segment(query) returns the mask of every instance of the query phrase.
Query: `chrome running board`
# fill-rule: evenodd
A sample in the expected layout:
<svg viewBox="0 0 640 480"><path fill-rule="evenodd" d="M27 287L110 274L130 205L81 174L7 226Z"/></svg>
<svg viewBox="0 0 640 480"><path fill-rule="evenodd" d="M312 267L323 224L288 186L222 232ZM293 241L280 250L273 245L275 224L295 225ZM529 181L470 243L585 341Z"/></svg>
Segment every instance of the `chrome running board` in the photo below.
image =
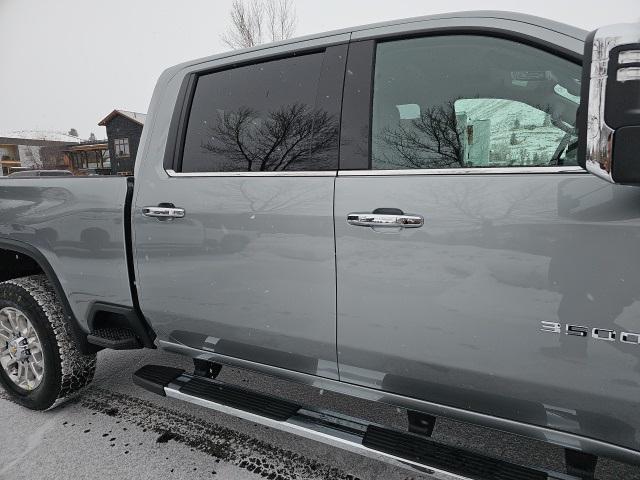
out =
<svg viewBox="0 0 640 480"><path fill-rule="evenodd" d="M149 391L238 417L262 425L303 437L419 473L426 474L438 480L536 480L578 480L574 476L518 465L471 451L447 445L419 435L392 429L353 417L330 411L315 409L216 380L194 376L174 368L148 365L134 374L134 382Z"/></svg>

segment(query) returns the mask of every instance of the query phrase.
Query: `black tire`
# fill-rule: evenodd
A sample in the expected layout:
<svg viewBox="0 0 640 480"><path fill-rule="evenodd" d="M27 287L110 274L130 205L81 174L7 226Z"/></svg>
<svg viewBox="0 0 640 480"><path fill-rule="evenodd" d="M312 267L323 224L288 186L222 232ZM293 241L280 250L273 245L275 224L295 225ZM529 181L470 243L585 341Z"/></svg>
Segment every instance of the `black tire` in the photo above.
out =
<svg viewBox="0 0 640 480"><path fill-rule="evenodd" d="M29 319L37 333L41 343L44 359L44 374L41 382L35 389L28 391L17 386L9 377L4 369L0 366L0 382L14 401L30 409L37 410L44 410L58 405L90 383L94 376L96 364L96 354L82 355L70 330L67 318L57 296L44 275L35 275L11 280L0 283L0 310L5 307L12 307L22 311Z"/></svg>

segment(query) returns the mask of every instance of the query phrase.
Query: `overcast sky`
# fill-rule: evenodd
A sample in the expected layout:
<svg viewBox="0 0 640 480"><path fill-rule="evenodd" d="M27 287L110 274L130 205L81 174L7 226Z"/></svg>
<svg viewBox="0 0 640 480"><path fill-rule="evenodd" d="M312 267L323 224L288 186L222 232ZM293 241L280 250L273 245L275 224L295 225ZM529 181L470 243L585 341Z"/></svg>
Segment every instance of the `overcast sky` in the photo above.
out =
<svg viewBox="0 0 640 480"><path fill-rule="evenodd" d="M24 129L64 130L74 127L84 139L92 132L104 138L104 128L96 126L99 120L115 108L146 112L156 79L163 69L173 64L227 50L219 38L227 26L231 0L120 0L98 1L76 0L0 0L0 131ZM526 2L495 0L454 0L440 1L416 0L294 0L298 19L297 36L379 21L453 11L487 9L512 10L550 18L590 30L604 24L634 21L640 18L640 0L534 0Z"/></svg>

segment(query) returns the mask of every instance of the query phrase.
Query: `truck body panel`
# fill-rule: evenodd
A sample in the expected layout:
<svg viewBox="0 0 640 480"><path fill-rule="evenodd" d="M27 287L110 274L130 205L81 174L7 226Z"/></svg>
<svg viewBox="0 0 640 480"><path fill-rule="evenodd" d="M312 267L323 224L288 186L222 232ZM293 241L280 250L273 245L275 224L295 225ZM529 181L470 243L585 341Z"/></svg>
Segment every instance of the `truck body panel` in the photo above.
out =
<svg viewBox="0 0 640 480"><path fill-rule="evenodd" d="M620 342L621 331L638 332L640 311L640 257L630 254L640 240L640 192L636 187L608 185L585 173L556 173L338 177L336 185L336 244L338 275L338 342L340 377L343 381L496 416L603 439L628 448L639 449L638 390L640 383L640 344ZM384 234L346 224L347 213L385 204L424 215L425 227ZM592 328L617 331L616 342L591 337ZM566 324L587 326L589 336L565 335ZM543 321L561 324L562 333L543 332ZM617 254L600 256L603 244Z"/></svg>
<svg viewBox="0 0 640 480"><path fill-rule="evenodd" d="M43 177L39 178L3 178L0 184L0 244L3 237L20 242L42 254L55 272L73 313L83 330L88 331L89 312L94 303L101 302L129 307L133 306L126 260L126 247L124 227L127 180L123 177L89 177L84 179L75 177Z"/></svg>
<svg viewBox="0 0 640 480"><path fill-rule="evenodd" d="M256 178L202 177L157 179L138 196L134 220L140 305L160 339L293 370L337 378L335 342L335 272L333 226L333 177L288 177ZM143 205L155 205L168 197L187 212L184 221L160 222L139 213Z"/></svg>

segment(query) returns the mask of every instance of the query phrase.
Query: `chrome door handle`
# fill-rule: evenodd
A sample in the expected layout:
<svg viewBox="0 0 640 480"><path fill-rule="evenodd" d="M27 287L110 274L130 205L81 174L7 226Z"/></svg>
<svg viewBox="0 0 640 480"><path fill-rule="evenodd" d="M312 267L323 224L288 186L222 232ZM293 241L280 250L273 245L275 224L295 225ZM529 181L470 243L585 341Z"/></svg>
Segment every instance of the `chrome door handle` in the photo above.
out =
<svg viewBox="0 0 640 480"><path fill-rule="evenodd" d="M347 222L352 225L370 227L384 227L417 228L422 227L424 223L424 219L421 215L409 214L388 214L366 213L350 213L347 217Z"/></svg>
<svg viewBox="0 0 640 480"><path fill-rule="evenodd" d="M164 219L183 218L185 215L185 210L181 208L172 207L156 206L151 206L147 207L143 207L142 210L143 215L150 217L154 217L160 219Z"/></svg>

